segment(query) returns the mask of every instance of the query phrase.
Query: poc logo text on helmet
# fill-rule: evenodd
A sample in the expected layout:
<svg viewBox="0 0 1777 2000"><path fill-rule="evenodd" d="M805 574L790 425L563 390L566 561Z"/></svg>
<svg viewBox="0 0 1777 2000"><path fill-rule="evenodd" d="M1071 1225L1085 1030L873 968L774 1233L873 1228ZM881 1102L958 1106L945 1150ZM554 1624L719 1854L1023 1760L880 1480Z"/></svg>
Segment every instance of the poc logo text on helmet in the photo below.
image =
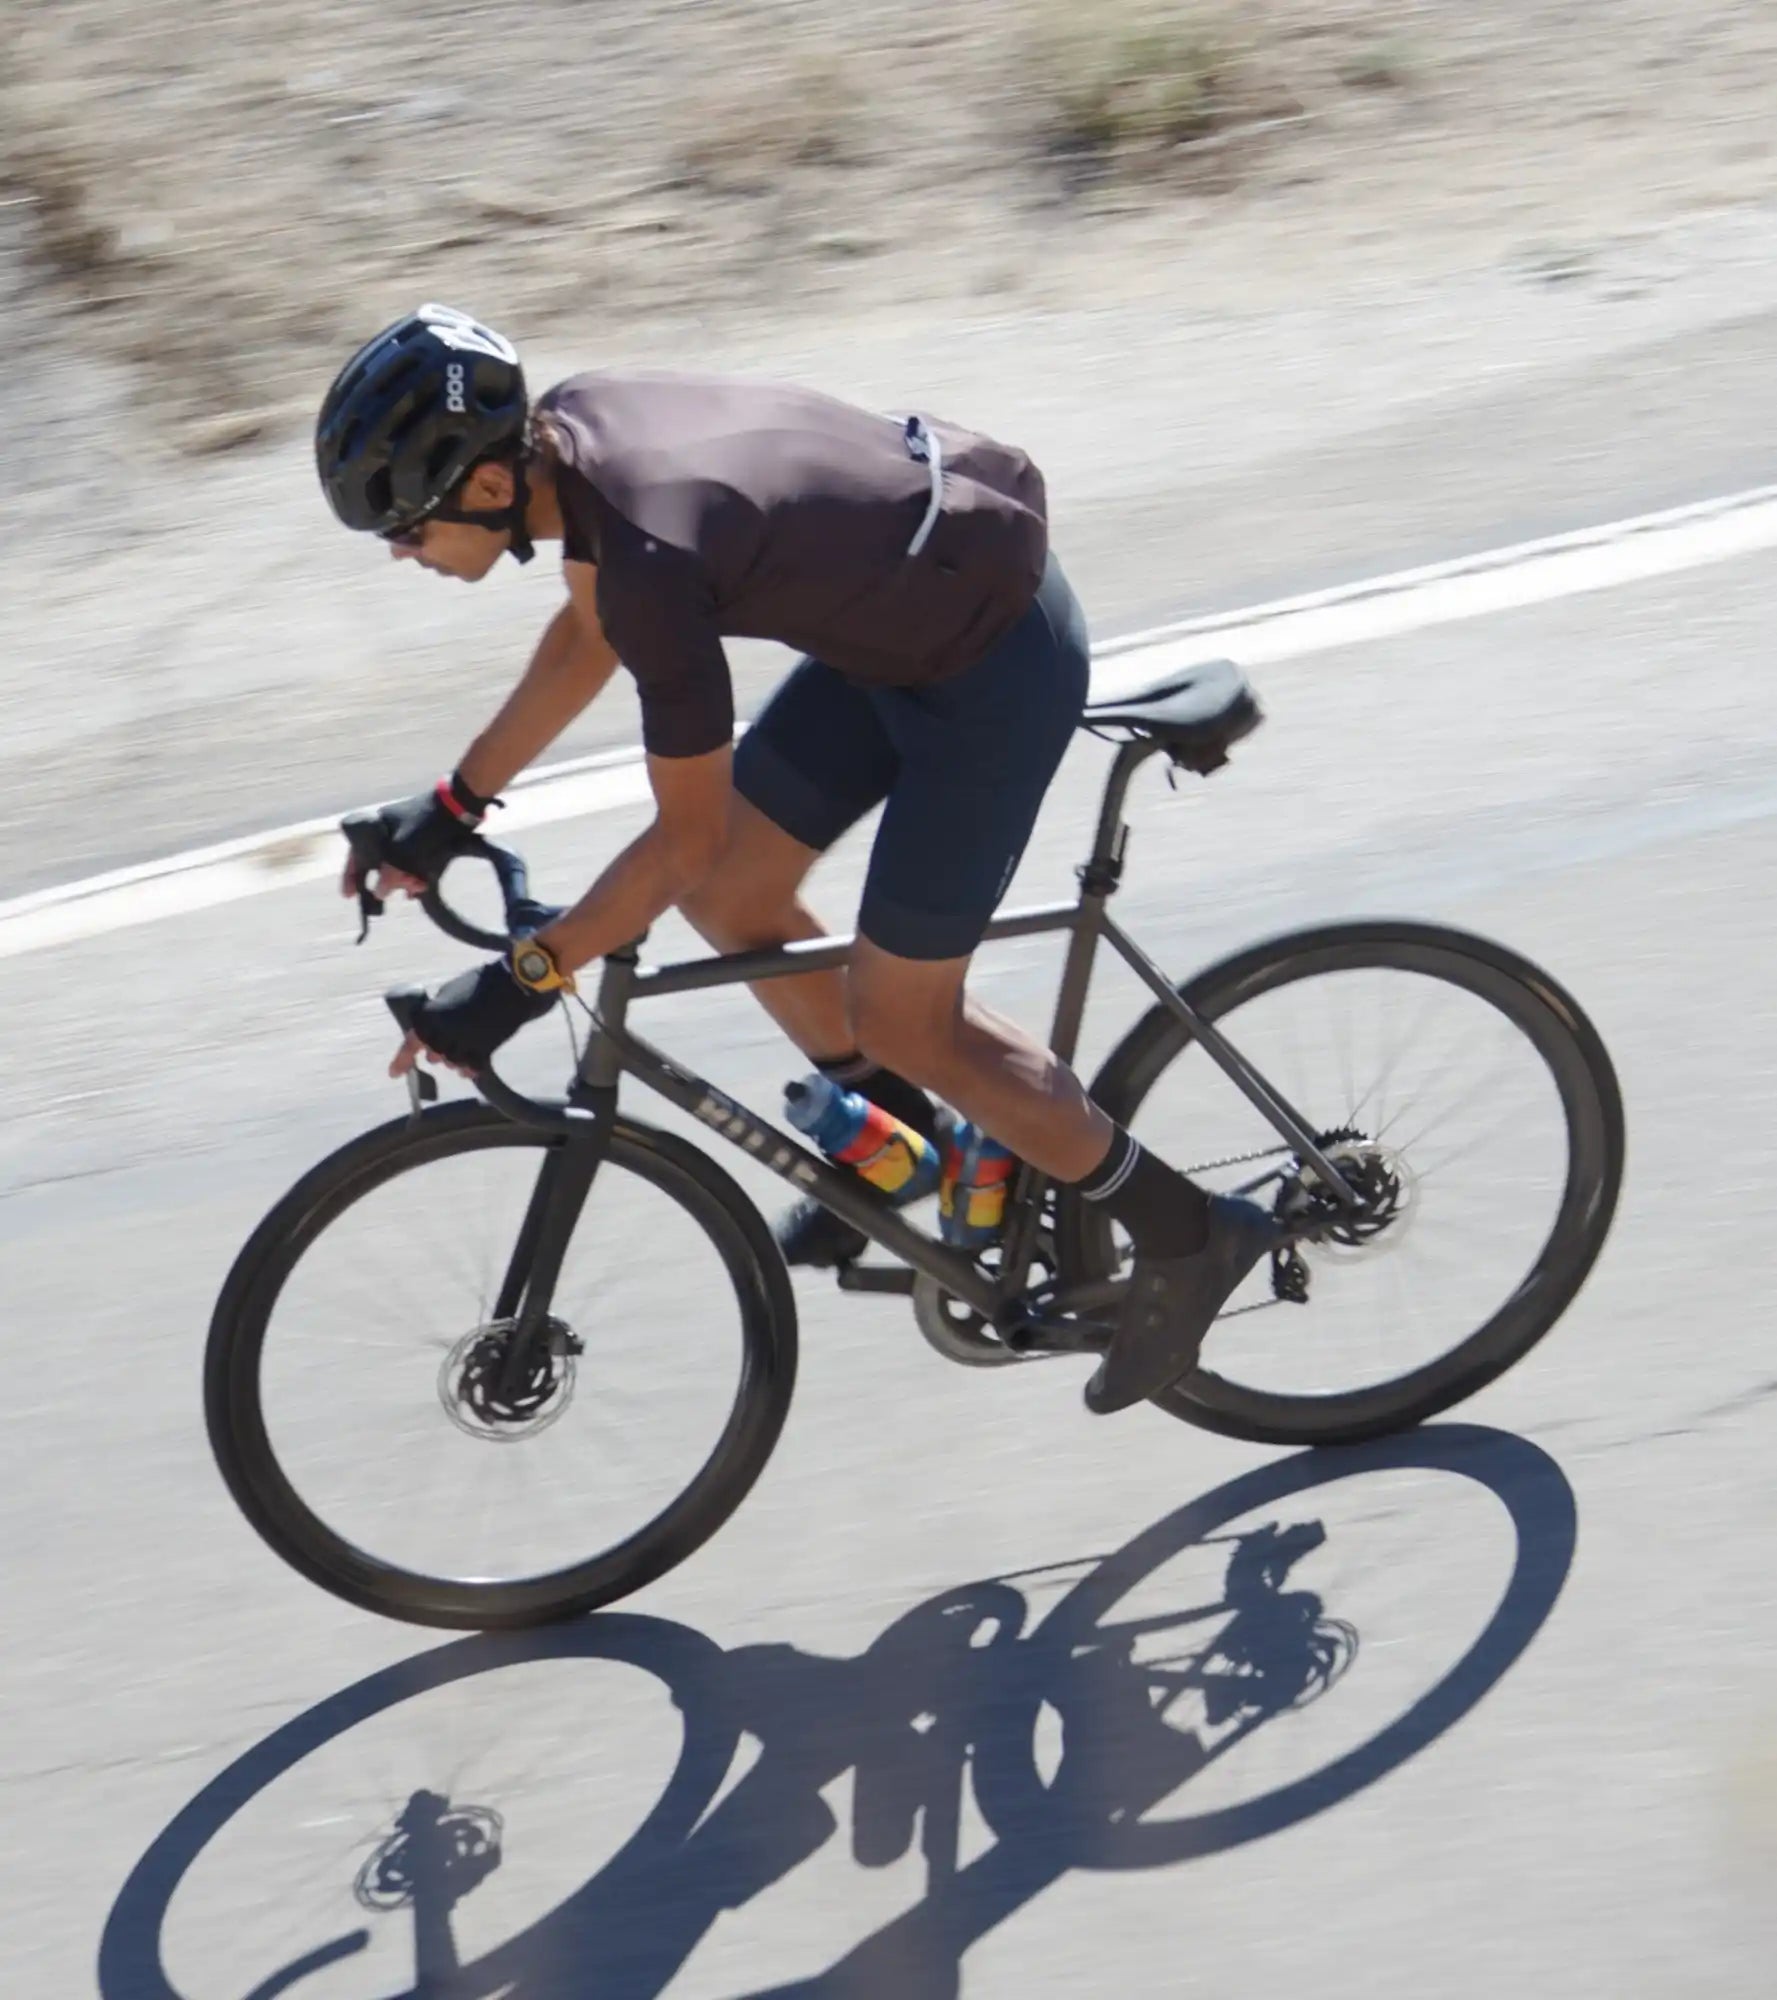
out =
<svg viewBox="0 0 1777 2000"><path fill-rule="evenodd" d="M464 363L453 361L446 366L446 406L452 414L466 414L466 385Z"/></svg>
<svg viewBox="0 0 1777 2000"><path fill-rule="evenodd" d="M516 365L518 353L511 343L495 332L457 309L430 301L420 307L418 316L442 345L460 352L481 354Z"/></svg>

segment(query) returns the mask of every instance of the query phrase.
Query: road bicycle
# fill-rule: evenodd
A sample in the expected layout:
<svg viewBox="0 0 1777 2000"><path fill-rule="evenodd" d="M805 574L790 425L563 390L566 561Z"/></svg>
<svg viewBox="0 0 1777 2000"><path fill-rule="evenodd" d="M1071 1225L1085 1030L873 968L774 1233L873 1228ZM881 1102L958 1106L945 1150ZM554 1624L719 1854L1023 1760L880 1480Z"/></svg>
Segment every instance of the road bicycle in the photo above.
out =
<svg viewBox="0 0 1777 2000"><path fill-rule="evenodd" d="M221 1288L206 1352L206 1423L221 1472L250 1524L300 1574L352 1604L424 1626L511 1628L572 1616L628 1595L681 1563L724 1524L761 1477L783 1430L798 1370L797 1304L782 1256L755 1201L704 1149L619 1107L624 1078L649 1087L763 1168L853 1222L880 1254L839 1268L842 1290L905 1296L929 1345L965 1367L1010 1367L1104 1351L1127 1277L1128 1247L1104 1214L1027 1165L1016 1173L1001 1240L973 1256L641 1036L630 1021L639 1002L844 965L854 941L841 938L649 966L634 945L605 959L565 1096L533 1098L486 1068L474 1078L481 1100L438 1103L435 1079L415 1072L408 1114L350 1141L301 1179L253 1232ZM1207 777L1263 719L1253 688L1233 663L1206 662L1135 695L1089 706L1083 725L1117 744L1076 899L999 915L986 942L1062 933L1067 940L1050 1046L1073 1062L1100 948L1118 955L1154 997L1091 1082L1095 1101L1200 1182L1265 1203L1280 1223L1279 1244L1214 1325L1198 1368L1151 1400L1167 1416L1266 1445L1341 1445L1408 1428L1470 1396L1522 1358L1560 1318L1593 1267L1611 1226L1624 1164L1624 1112L1608 1050L1576 1002L1550 975L1499 944L1440 924L1374 919L1330 923L1265 940L1176 985L1109 914L1127 865L1130 781L1150 758ZM489 951L548 920L517 853L483 840L505 907L499 932L467 919L434 883L422 907L453 938ZM343 823L362 865L382 860L374 815ZM404 1027L421 993L406 987L384 997Z"/></svg>

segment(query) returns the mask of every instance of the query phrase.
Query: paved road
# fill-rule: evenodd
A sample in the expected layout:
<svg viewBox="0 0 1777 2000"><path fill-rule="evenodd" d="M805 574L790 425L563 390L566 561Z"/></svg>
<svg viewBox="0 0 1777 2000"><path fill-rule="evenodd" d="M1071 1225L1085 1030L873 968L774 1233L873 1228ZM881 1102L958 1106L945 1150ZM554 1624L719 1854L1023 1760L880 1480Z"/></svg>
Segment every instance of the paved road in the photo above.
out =
<svg viewBox="0 0 1777 2000"><path fill-rule="evenodd" d="M15 1359L0 1525L10 1645L0 1675L0 1930L18 1994L348 2000L415 1991L558 1996L1204 1994L1645 2000L1768 1992L1777 1840L1777 1586L1771 1571L1773 1392L1758 1220L1777 1094L1764 984L1777 823L1777 716L1768 694L1777 561L1761 558L1275 670L1269 726L1200 797L1143 790L1127 918L1178 969L1265 928L1360 908L1424 912L1506 937L1572 983L1615 1050L1631 1115L1632 1170L1606 1262L1554 1340L1455 1419L1381 1453L1312 1463L1187 1432L1153 1412L1089 1421L1069 1363L989 1376L943 1366L892 1305L803 1286L804 1371L788 1435L757 1493L714 1545L617 1615L538 1644L447 1644L346 1611L278 1567L234 1515L207 1460L196 1389L203 1323L231 1251L271 1199L325 1149L394 1108L379 987L450 961L410 920L353 952L342 907L312 887L0 967L10 1115L0 1138L0 1282ZM1231 1559L1268 1526L1304 1531L1286 1578L1353 1661L1317 1701L1230 1695L1191 1735L1148 1699L1180 1647L1121 1656L1086 1642L1107 1617L1180 1621L1238 1595ZM669 1002L659 1028L740 1095L768 1105L785 1057L740 997ZM672 1265L636 1315L662 1395L697 1402L712 1298ZM1102 750L1081 744L1018 893L1063 893L1093 805ZM632 823L621 813L535 836L541 878L570 888ZM1053 955L1037 940L1005 951L983 982L1005 1007L1038 1013ZM1092 1834L1037 1785L1022 1739L1094 1801ZM1089 1033L1101 1050L1134 1002L1111 982ZM325 1433L330 1382L302 1380L296 1417ZM832 864L836 912L858 874L850 855Z"/></svg>

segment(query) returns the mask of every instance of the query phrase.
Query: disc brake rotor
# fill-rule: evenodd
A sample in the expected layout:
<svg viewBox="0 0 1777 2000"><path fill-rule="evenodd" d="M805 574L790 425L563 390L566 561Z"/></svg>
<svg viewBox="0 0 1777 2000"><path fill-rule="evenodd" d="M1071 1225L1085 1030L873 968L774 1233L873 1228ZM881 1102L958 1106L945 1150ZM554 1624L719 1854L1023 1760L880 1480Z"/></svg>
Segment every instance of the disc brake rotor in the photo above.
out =
<svg viewBox="0 0 1777 2000"><path fill-rule="evenodd" d="M454 1424L469 1435L485 1441L512 1442L533 1436L559 1420L573 1398L577 1359L584 1345L561 1320L547 1320L542 1336L532 1341L519 1380L509 1384L502 1380L517 1322L502 1319L474 1328L452 1346L441 1365L438 1381L439 1400Z"/></svg>
<svg viewBox="0 0 1777 2000"><path fill-rule="evenodd" d="M1298 1161L1283 1177L1274 1204L1274 1212L1301 1242L1334 1259L1373 1257L1398 1248L1417 1207L1418 1181L1402 1155L1349 1127L1318 1136L1316 1143L1359 1200L1355 1211L1342 1204L1321 1182L1314 1168ZM1291 1269L1287 1290L1280 1289L1279 1296L1305 1296L1306 1271L1293 1248L1282 1255Z"/></svg>

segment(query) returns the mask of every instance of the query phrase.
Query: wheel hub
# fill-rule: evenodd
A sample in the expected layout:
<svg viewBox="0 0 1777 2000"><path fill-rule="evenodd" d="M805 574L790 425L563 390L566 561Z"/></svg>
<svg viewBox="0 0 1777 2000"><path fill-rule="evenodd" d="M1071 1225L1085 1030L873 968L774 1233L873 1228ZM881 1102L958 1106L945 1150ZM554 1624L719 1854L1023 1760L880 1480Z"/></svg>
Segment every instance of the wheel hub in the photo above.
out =
<svg viewBox="0 0 1777 2000"><path fill-rule="evenodd" d="M1298 1159L1282 1177L1273 1211L1299 1244L1307 1241L1334 1258L1368 1257L1398 1246L1416 1208L1417 1184L1402 1155L1353 1128L1338 1128L1316 1136L1316 1145L1358 1198L1359 1207L1350 1210L1326 1187L1314 1167ZM1273 1255L1273 1286L1276 1297L1298 1303L1307 1301L1309 1270L1294 1243Z"/></svg>
<svg viewBox="0 0 1777 2000"><path fill-rule="evenodd" d="M441 1367L438 1386L443 1408L460 1430L485 1441L510 1442L533 1436L558 1420L573 1398L577 1358L583 1351L583 1344L565 1323L552 1317L546 1321L541 1337L532 1340L516 1382L506 1382L507 1363L518 1322L499 1319L474 1328L452 1346Z"/></svg>

